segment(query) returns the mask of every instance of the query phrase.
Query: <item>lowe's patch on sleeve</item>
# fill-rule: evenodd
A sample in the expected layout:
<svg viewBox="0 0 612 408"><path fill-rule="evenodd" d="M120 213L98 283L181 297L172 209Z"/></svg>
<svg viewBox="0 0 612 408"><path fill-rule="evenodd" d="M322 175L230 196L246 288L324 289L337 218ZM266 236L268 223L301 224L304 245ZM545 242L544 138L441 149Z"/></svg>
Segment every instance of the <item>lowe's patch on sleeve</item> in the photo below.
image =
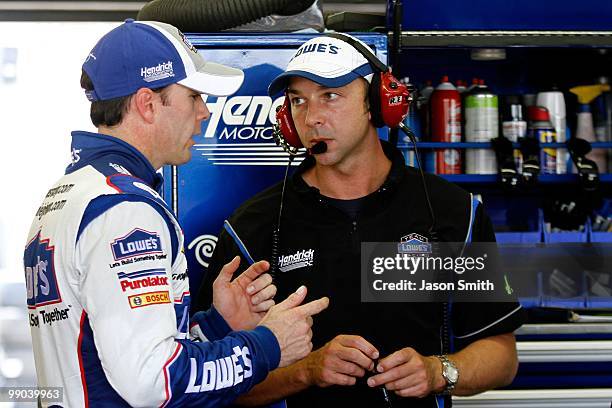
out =
<svg viewBox="0 0 612 408"><path fill-rule="evenodd" d="M117 238L110 244L113 257L116 261L143 255L158 254L163 253L160 237L158 233L144 230L145 229L135 228L124 236Z"/></svg>

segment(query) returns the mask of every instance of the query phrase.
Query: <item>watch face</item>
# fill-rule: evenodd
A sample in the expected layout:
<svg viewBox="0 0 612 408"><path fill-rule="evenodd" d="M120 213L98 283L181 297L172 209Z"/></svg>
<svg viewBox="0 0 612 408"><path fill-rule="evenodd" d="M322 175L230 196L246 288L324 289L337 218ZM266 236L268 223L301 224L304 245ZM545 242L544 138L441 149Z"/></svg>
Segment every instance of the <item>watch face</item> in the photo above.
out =
<svg viewBox="0 0 612 408"><path fill-rule="evenodd" d="M446 372L448 380L453 383L456 383L458 379L458 371L455 367L451 365L447 365L446 368Z"/></svg>

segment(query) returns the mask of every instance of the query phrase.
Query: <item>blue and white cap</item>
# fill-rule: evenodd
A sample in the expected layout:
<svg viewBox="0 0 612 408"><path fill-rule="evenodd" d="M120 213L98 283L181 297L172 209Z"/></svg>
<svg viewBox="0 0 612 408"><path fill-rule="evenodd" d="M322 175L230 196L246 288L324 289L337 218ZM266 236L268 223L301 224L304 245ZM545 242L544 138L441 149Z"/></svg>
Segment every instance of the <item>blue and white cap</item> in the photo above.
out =
<svg viewBox="0 0 612 408"><path fill-rule="evenodd" d="M241 70L206 61L202 56L178 29L171 25L152 21L136 21L129 19L121 25L112 30L100 39L88 56L83 65L83 69L90 77L94 87L94 91L85 91L89 101L101 101L131 95L141 88L159 88L177 83L201 93L217 96L226 96L238 91L245 77Z"/></svg>
<svg viewBox="0 0 612 408"><path fill-rule="evenodd" d="M272 81L268 89L268 94L273 97L285 90L291 77L297 76L306 78L326 87L340 87L346 85L356 79L362 77L371 82L374 69L365 57L356 49L348 43L336 38L324 36L320 36L305 42L297 51L289 63L286 70ZM350 38L360 43L369 49L367 45L354 37L345 34L337 33Z"/></svg>

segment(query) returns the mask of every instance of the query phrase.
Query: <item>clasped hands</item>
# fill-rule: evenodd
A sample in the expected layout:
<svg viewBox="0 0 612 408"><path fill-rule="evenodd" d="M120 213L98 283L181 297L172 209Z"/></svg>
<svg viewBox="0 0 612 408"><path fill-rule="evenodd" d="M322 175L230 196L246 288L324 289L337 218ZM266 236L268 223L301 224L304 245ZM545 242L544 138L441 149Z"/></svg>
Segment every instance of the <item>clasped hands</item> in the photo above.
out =
<svg viewBox="0 0 612 408"><path fill-rule="evenodd" d="M305 374L304 382L321 387L333 385L341 385L350 386L356 383L357 378L368 376L367 383L370 387L384 386L388 391L392 391L400 397L424 397L433 392L441 391L445 384L441 376L441 364L436 357L425 357L412 348L406 347L380 359L379 351L370 343L361 336L351 335L339 335L322 347L314 351L298 363Z"/></svg>

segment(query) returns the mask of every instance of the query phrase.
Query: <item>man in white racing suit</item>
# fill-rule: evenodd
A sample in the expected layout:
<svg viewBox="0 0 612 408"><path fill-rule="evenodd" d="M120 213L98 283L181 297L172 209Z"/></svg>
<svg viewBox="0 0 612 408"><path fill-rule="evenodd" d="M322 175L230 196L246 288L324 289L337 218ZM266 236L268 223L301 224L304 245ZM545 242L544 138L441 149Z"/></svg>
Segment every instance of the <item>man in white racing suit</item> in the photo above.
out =
<svg viewBox="0 0 612 408"><path fill-rule="evenodd" d="M35 216L24 254L28 307L39 387L62 387L62 401L41 399L41 406L87 407L158 406L193 406L208 407L225 405L265 378L268 372L304 357L312 347L312 316L327 307L326 297L300 306L307 292L303 287L276 306L271 299L277 290L266 273L268 263L258 262L232 281L232 276L239 264L238 256L226 266L215 283L215 300L210 310L196 314L191 325L189 317L190 294L182 231L173 213L159 195L163 179L155 170L167 164L178 165L190 160L193 134L199 134L201 121L211 116L200 94L228 95L236 91L244 80L242 71L205 61L180 31L165 23L128 21L104 35L84 61L81 83L91 103L91 118L99 133L73 132L72 161L63 177L49 190Z"/></svg>

